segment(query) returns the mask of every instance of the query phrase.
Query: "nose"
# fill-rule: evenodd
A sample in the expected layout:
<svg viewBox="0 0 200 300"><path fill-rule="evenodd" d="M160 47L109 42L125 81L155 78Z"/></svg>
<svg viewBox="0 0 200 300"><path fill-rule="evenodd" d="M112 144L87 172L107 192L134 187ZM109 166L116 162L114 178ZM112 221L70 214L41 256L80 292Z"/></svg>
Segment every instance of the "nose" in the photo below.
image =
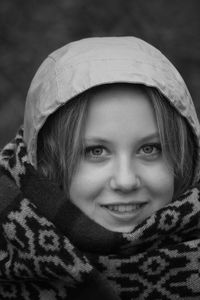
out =
<svg viewBox="0 0 200 300"><path fill-rule="evenodd" d="M137 166L134 166L134 165L131 160L130 160L126 158L123 158L119 160L121 161L116 162L113 173L110 179L110 187L114 190L116 191L127 192L138 189L141 185L141 181L140 177L138 173Z"/></svg>

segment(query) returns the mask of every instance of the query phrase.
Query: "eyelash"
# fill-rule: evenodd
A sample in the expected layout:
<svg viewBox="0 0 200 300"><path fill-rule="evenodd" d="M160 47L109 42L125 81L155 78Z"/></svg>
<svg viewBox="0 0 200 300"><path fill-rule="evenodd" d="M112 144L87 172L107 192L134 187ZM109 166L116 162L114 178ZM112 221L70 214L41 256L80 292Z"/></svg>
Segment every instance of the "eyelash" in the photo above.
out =
<svg viewBox="0 0 200 300"><path fill-rule="evenodd" d="M144 152L139 154L143 155L148 158L154 157L161 153L162 151L161 144L159 143L148 143L150 144L146 144L140 147L139 152L146 147L152 147L152 152L148 153L147 153ZM96 149L101 149L102 151L106 151L108 154L108 150L102 145L95 145L93 146L86 146L84 152L85 157L88 157L94 159L98 159L102 158L102 152L99 154L95 154L97 155L90 153ZM155 153L151 153L154 151L155 148Z"/></svg>
<svg viewBox="0 0 200 300"><path fill-rule="evenodd" d="M97 149L106 150L104 146L100 145L95 145L93 146L88 146L86 147L84 153L85 151L85 156L90 156L90 153L91 151ZM92 155L94 156L92 157L97 157L97 158L101 156L99 155L95 155L91 154Z"/></svg>
<svg viewBox="0 0 200 300"><path fill-rule="evenodd" d="M143 149L146 147L152 147L153 150L153 148L156 149L156 153L151 154L153 153L146 153L147 155L151 155L159 153L163 152L162 151L161 144L159 143L152 143L144 145L140 148Z"/></svg>

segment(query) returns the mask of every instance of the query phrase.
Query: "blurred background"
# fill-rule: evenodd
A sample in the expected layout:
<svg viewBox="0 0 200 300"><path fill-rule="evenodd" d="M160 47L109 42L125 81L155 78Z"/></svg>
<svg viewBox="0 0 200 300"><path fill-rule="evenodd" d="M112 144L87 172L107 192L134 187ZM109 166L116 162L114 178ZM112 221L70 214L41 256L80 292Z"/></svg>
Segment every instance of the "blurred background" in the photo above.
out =
<svg viewBox="0 0 200 300"><path fill-rule="evenodd" d="M81 38L93 36L110 36L133 35L144 39L160 49L175 65L182 75L187 84L196 106L199 117L200 115L200 5L200 0L84 0L0 0L0 148L12 138L23 120L23 114L26 95L32 78L44 58L51 52L67 43Z"/></svg>

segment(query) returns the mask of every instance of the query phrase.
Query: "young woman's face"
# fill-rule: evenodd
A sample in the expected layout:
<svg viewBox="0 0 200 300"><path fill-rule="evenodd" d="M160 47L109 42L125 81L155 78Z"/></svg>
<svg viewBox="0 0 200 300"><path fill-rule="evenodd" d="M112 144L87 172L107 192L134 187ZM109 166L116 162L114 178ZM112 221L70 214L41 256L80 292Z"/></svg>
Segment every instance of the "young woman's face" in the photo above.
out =
<svg viewBox="0 0 200 300"><path fill-rule="evenodd" d="M153 109L149 99L142 91L133 86L115 86L107 87L92 96L89 108L83 140L85 147L85 151L71 183L70 190L71 201L77 206L90 218L107 229L112 231L121 232L129 232L139 223L167 204L172 200L174 189L174 178L172 172L167 165L163 157L157 126Z"/></svg>

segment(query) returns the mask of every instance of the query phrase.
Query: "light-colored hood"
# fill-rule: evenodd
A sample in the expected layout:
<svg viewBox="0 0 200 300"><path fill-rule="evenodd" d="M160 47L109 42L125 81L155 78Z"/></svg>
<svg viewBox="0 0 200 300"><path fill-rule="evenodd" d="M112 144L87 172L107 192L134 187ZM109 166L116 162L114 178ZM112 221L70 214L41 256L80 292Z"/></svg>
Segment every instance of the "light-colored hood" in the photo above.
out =
<svg viewBox="0 0 200 300"><path fill-rule="evenodd" d="M40 67L32 81L28 94L25 108L24 127L24 137L27 145L29 158L31 163L36 166L37 137L39 131L45 122L48 116L72 98L92 87L100 85L119 82L124 83L139 83L148 86L156 87L171 103L178 111L179 113L187 119L194 133L197 138L197 142L200 150L200 126L192 100L188 90L182 78L179 73L166 57L157 49L140 39L133 37L102 37L98 38L89 38L74 42L67 45L50 54Z"/></svg>

